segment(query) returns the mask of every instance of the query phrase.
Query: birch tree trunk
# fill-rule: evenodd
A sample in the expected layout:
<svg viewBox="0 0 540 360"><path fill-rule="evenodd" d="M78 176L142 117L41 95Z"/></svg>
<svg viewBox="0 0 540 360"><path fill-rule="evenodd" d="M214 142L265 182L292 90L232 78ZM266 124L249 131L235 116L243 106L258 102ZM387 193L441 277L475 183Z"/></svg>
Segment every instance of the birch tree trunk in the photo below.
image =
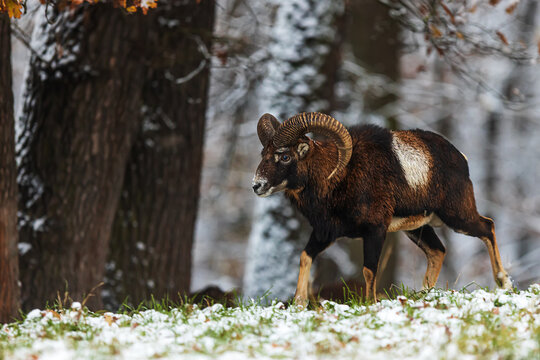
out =
<svg viewBox="0 0 540 360"><path fill-rule="evenodd" d="M124 14L111 6L100 4L89 6L85 4L73 13L43 16L40 23L36 24L33 36L36 54L32 55L24 96L24 104L21 118L22 132L18 141L21 166L19 173L21 215L19 219L21 244L24 250L20 255L23 308L44 307L45 302L53 303L58 293L67 290L73 299L81 300L91 289L102 281L112 225L123 180L125 166L137 127L140 112L141 82L144 74L137 58L143 44L141 40L146 30L141 25L141 16ZM100 299L97 293L87 305L100 308Z"/></svg>
<svg viewBox="0 0 540 360"><path fill-rule="evenodd" d="M14 131L11 54L11 40L10 21L7 14L0 14L0 323L11 322L18 315L20 294L18 274L17 223L17 196Z"/></svg>
<svg viewBox="0 0 540 360"><path fill-rule="evenodd" d="M278 5L275 23L271 31L272 38L269 48L273 58L269 60L268 74L261 88L261 113L270 112L283 121L289 117L303 111L318 111L329 112L333 101L336 66L330 65L336 63L336 45L340 42L337 24L339 16L343 13L344 5L343 1L323 0L280 0ZM257 199L252 231L249 238L249 245L244 282L244 294L249 297L258 297L268 292L271 298L287 299L293 296L298 275L299 256L309 237L310 230L282 194L277 194L265 199Z"/></svg>

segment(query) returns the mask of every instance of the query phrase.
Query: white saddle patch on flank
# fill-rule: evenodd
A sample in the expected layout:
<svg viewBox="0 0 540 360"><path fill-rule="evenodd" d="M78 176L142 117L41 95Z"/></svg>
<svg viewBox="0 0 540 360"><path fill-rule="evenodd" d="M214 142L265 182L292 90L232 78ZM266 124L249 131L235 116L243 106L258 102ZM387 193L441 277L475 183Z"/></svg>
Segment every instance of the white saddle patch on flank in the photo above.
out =
<svg viewBox="0 0 540 360"><path fill-rule="evenodd" d="M414 188L425 185L429 182L430 159L424 151L400 139L399 136L394 133L393 135L392 146L394 152L398 158L404 173L406 180L410 186Z"/></svg>

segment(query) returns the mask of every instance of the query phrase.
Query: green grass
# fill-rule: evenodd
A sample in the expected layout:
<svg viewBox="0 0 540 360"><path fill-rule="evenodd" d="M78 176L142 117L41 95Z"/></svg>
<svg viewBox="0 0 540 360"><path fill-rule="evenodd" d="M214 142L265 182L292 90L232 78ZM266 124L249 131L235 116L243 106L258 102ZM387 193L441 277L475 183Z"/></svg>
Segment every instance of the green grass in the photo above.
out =
<svg viewBox="0 0 540 360"><path fill-rule="evenodd" d="M45 310L23 315L20 321L5 325L0 329L0 359L28 359L54 355L66 358L108 359L137 357L150 358L174 358L191 355L211 359L227 354L229 358L245 358L262 356L268 358L338 357L342 359L379 356L383 358L427 358L456 359L471 356L476 359L540 359L540 286L534 286L525 291L491 291L471 285L460 290L437 290L415 291L403 286L391 288L376 304L346 288L344 302L313 301L307 310L300 309L291 303L282 303L270 300L269 296L251 302L237 298L233 305L204 297L194 305L194 298L184 298L177 303L167 299L158 300L153 298L134 307L123 304L117 313L91 312L86 309L72 309L66 298Z"/></svg>

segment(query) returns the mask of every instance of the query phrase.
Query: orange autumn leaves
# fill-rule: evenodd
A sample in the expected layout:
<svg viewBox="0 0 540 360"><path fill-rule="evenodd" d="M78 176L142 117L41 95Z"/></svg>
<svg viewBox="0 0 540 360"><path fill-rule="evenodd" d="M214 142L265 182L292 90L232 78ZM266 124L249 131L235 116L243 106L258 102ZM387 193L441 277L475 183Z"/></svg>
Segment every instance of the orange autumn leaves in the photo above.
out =
<svg viewBox="0 0 540 360"><path fill-rule="evenodd" d="M120 7L131 13L136 12L139 8L145 15L148 11L148 9L157 7L157 0L111 0L112 4L116 7ZM24 4L24 0L0 0L0 13L7 13L10 18L20 18L23 12ZM63 10L67 8L74 8L85 2L92 3L97 3L104 0L61 0L57 1L43 0L39 1L44 4L51 3L57 6L59 10Z"/></svg>
<svg viewBox="0 0 540 360"><path fill-rule="evenodd" d="M468 21L468 15L477 12L478 8L478 3L473 3L470 7L467 1L461 1L453 2L446 0L440 0L435 2L422 1L418 2L417 9L425 24L425 30L424 34L426 40L433 40L429 50L434 46L442 55L443 49L438 47L440 44L439 40L443 38L454 37L460 40L464 40L467 36L463 30ZM493 29L493 33L504 46L511 46L510 42L505 34L501 30ZM504 10L507 15L513 15L519 3L519 0L514 0L506 3ZM502 0L490 0L486 3L495 8ZM452 7L446 3L452 4Z"/></svg>
<svg viewBox="0 0 540 360"><path fill-rule="evenodd" d="M10 18L20 18L20 17L22 13L23 6L22 1L16 0L0 0L0 13L7 13Z"/></svg>
<svg viewBox="0 0 540 360"><path fill-rule="evenodd" d="M149 8L153 8L157 7L157 0L111 0L110 2L116 7L120 7L126 9L127 12L133 13L140 9L146 15ZM100 2L106 2L103 0L59 0L55 2L56 5L61 11L66 8L74 8L80 5L85 2L94 4ZM51 0L39 0L43 3L50 1Z"/></svg>

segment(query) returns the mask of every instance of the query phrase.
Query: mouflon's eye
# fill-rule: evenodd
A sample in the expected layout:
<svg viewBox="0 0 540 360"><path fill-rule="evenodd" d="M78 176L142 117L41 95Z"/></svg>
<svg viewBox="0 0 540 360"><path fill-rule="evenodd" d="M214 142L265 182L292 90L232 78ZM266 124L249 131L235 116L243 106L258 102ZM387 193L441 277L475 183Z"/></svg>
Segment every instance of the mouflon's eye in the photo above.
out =
<svg viewBox="0 0 540 360"><path fill-rule="evenodd" d="M284 154L281 156L281 160L284 162L289 162L291 158L289 155L285 154Z"/></svg>

